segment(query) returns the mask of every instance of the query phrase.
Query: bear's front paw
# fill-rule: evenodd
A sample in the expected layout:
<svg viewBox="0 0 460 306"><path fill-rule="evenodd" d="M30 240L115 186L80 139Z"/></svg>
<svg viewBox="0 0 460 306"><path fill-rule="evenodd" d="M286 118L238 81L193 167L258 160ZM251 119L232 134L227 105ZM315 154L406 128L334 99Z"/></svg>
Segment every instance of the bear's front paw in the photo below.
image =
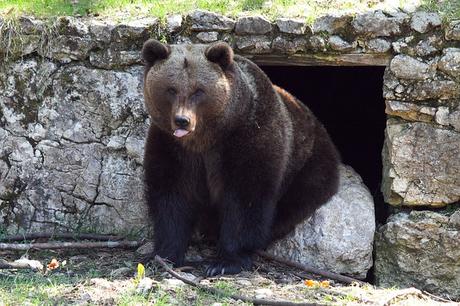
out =
<svg viewBox="0 0 460 306"><path fill-rule="evenodd" d="M235 274L239 273L243 270L250 270L252 267L252 260L248 257L243 259L237 260L224 260L216 261L212 263L207 267L206 272L207 277L210 277L218 275L231 274Z"/></svg>

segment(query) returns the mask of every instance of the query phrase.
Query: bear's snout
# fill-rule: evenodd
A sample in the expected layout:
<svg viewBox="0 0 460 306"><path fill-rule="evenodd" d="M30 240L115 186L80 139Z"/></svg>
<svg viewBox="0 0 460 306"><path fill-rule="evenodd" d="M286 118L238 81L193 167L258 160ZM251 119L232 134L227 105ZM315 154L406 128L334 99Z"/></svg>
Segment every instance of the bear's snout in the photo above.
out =
<svg viewBox="0 0 460 306"><path fill-rule="evenodd" d="M187 128L190 124L190 118L186 116L180 115L176 115L174 119L174 122L177 127L183 129Z"/></svg>

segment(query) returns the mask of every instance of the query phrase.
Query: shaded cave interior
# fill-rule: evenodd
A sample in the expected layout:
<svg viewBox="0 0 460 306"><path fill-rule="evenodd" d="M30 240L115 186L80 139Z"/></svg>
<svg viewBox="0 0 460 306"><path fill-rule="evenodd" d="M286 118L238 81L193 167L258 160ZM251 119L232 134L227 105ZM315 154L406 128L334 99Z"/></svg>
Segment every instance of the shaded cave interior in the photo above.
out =
<svg viewBox="0 0 460 306"><path fill-rule="evenodd" d="M260 66L274 83L287 90L307 105L325 126L337 147L341 155L343 163L351 166L362 178L374 198L377 223L384 223L388 214L388 209L383 200L383 196L380 190L382 179L382 151L384 140L384 132L386 124L385 103L382 95L384 67L378 66Z"/></svg>

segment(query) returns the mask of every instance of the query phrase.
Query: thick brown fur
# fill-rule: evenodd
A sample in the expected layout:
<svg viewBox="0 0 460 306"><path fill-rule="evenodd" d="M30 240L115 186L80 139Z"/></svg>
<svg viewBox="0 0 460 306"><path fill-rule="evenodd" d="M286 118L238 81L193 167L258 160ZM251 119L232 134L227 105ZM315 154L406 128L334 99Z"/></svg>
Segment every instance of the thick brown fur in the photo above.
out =
<svg viewBox="0 0 460 306"><path fill-rule="evenodd" d="M144 44L143 55L146 66L144 82L145 104L152 121L146 143L144 160L146 196L149 211L154 224L155 253L181 265L193 231L197 227L217 238L218 258L208 269L208 275L235 273L251 267L251 256L256 250L266 248L270 243L292 231L297 224L308 217L337 191L339 156L325 129L307 107L286 91L273 85L265 74L249 60L235 55L226 43L210 45L167 45L151 40ZM189 121L186 135L178 138L172 134L178 129L176 116L186 117Z"/></svg>

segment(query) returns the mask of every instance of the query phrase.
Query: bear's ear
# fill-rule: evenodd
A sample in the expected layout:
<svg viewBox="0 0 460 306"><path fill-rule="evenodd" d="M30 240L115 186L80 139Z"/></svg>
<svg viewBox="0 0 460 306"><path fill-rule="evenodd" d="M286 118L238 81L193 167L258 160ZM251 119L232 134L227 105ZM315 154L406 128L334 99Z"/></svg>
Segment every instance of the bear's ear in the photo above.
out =
<svg viewBox="0 0 460 306"><path fill-rule="evenodd" d="M162 43L158 41L153 39L149 39L144 43L142 51L142 58L144 61L150 65L153 65L155 61L163 59L166 59L169 55L171 51L169 46Z"/></svg>
<svg viewBox="0 0 460 306"><path fill-rule="evenodd" d="M218 42L211 45L206 49L205 54L206 58L210 61L218 64L223 68L221 69L226 70L233 62L233 51L229 45L227 43L223 42Z"/></svg>

